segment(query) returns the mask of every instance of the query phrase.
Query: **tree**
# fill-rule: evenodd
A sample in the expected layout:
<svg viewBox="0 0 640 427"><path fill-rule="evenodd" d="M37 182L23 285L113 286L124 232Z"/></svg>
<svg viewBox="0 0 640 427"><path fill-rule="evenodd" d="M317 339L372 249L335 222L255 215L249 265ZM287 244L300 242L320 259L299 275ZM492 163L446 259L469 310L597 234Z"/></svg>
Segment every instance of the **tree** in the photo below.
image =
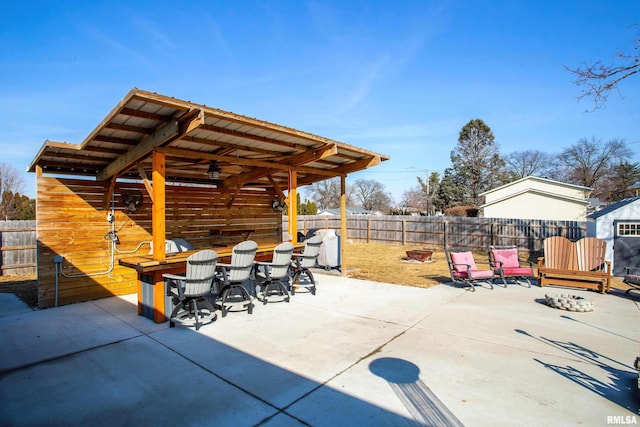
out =
<svg viewBox="0 0 640 427"><path fill-rule="evenodd" d="M20 193L19 193L24 185L24 180L18 172L13 166L4 163L0 163L0 219L9 220L17 219L17 208L16 199L20 199Z"/></svg>
<svg viewBox="0 0 640 427"><path fill-rule="evenodd" d="M599 197L605 195L601 188L599 188L605 178L616 164L626 162L631 156L631 152L623 141L618 139L612 139L606 142L593 138L589 139L583 138L575 144L563 150L559 157L559 162L562 166L562 172L565 180L574 184L595 188L592 194L593 197Z"/></svg>
<svg viewBox="0 0 640 427"><path fill-rule="evenodd" d="M304 203L301 203L300 193L297 193L297 215L316 215L318 211L317 206L315 203L306 199Z"/></svg>
<svg viewBox="0 0 640 427"><path fill-rule="evenodd" d="M401 209L410 208L416 209L420 211L426 210L425 198L422 189L418 187L416 187L409 190L404 191L401 202L397 208Z"/></svg>
<svg viewBox="0 0 640 427"><path fill-rule="evenodd" d="M460 187L465 189L464 203L479 206L482 202L479 194L485 191L508 181L505 169L505 163L499 154L498 147L494 140L494 135L490 128L481 119L473 119L466 124L459 133L458 144L450 156L453 170Z"/></svg>
<svg viewBox="0 0 640 427"><path fill-rule="evenodd" d="M361 179L354 182L351 190L355 198L359 201L362 208L372 211L388 212L391 206L391 198L385 191L384 184L374 180L369 180Z"/></svg>
<svg viewBox="0 0 640 427"><path fill-rule="evenodd" d="M635 191L628 188L640 180L640 167L638 163L621 162L612 167L604 178L599 186L598 191L600 199L610 203L618 201L635 195Z"/></svg>
<svg viewBox="0 0 640 427"><path fill-rule="evenodd" d="M566 67L564 68L578 77L574 83L578 86L582 88L582 94L577 98L582 99L586 97L593 99L594 105L590 111L593 111L603 106L606 102L612 90L618 90L618 85L624 80L640 72L640 36L634 41L633 54L627 54L619 52L615 56L617 63L607 65L600 61L589 64L585 64L581 67L573 69Z"/></svg>
<svg viewBox="0 0 640 427"><path fill-rule="evenodd" d="M314 183L310 186L311 198L317 204L317 208L321 210L325 209L336 208L340 207L340 201L341 191L340 178L332 178ZM348 203L348 196L347 201Z"/></svg>
<svg viewBox="0 0 640 427"><path fill-rule="evenodd" d="M521 179L528 176L551 177L555 176L554 172L555 156L536 150L526 150L522 151L517 151L510 153L504 158L507 169L513 180Z"/></svg>
<svg viewBox="0 0 640 427"><path fill-rule="evenodd" d="M452 168L447 168L444 172L442 180L440 181L432 202L433 212L444 212L448 207L459 205L463 203L465 195L464 188L460 185Z"/></svg>
<svg viewBox="0 0 640 427"><path fill-rule="evenodd" d="M432 172L426 182L419 176L417 178L424 196L425 205L424 209L427 215L433 215L434 210L433 205L433 200L438 190L440 182L440 175L436 172Z"/></svg>

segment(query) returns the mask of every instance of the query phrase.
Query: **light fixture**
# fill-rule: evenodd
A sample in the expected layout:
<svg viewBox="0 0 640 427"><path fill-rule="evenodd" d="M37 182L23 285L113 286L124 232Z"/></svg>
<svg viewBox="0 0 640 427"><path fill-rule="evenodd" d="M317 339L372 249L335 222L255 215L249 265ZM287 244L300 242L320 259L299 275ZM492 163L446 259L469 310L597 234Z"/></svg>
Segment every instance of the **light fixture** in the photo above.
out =
<svg viewBox="0 0 640 427"><path fill-rule="evenodd" d="M221 170L215 160L212 160L209 165L209 167L207 173L210 179L214 180L219 178Z"/></svg>

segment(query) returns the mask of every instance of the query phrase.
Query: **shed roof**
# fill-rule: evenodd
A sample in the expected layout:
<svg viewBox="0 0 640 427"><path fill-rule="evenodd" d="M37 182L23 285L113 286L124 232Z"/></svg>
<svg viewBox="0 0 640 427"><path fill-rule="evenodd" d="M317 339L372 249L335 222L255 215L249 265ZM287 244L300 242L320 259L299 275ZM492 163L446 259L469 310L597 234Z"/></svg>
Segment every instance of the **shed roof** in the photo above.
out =
<svg viewBox="0 0 640 427"><path fill-rule="evenodd" d="M44 173L93 177L101 181L117 178L140 179L151 173L151 154L154 150L162 152L166 155L166 181L171 182L186 182L213 183L224 188L255 187L287 187L289 170L297 170L297 185L305 185L361 170L388 160L388 156L294 129L203 105L133 88L80 145L46 140L27 170L34 173L38 165ZM207 176L210 161L216 161L221 169L220 178L214 182Z"/></svg>
<svg viewBox="0 0 640 427"><path fill-rule="evenodd" d="M627 198L617 202L611 204L593 213L588 216L589 219L596 219L602 216L610 213L621 208L622 207L634 202L640 200L640 197L630 197L632 198Z"/></svg>

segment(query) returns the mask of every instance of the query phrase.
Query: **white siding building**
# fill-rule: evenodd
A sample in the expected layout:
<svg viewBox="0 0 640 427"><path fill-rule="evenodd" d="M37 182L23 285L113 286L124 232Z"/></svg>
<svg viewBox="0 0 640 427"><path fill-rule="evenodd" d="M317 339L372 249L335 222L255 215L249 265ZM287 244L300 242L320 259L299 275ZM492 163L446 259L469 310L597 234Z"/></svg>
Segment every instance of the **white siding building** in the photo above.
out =
<svg viewBox="0 0 640 427"><path fill-rule="evenodd" d="M529 176L480 194L485 197L485 204L480 206L482 216L492 218L541 219L553 220L586 221L588 203L587 199L592 190L588 187L564 183L540 177Z"/></svg>
<svg viewBox="0 0 640 427"><path fill-rule="evenodd" d="M614 203L588 216L587 225L587 235L591 237L597 237L607 242L606 260L611 262L614 276L623 276L625 267L640 267L640 197L633 197Z"/></svg>

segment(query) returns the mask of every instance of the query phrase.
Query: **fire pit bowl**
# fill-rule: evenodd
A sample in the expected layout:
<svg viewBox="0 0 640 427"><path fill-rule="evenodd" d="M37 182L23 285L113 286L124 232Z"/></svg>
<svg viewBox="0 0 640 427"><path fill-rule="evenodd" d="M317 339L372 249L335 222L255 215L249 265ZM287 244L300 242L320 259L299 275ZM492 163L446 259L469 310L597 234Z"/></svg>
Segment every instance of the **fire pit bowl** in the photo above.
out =
<svg viewBox="0 0 640 427"><path fill-rule="evenodd" d="M406 251L407 258L412 260L416 260L422 262L424 262L431 261L431 257L433 253L433 251L429 250L409 250L411 251Z"/></svg>

